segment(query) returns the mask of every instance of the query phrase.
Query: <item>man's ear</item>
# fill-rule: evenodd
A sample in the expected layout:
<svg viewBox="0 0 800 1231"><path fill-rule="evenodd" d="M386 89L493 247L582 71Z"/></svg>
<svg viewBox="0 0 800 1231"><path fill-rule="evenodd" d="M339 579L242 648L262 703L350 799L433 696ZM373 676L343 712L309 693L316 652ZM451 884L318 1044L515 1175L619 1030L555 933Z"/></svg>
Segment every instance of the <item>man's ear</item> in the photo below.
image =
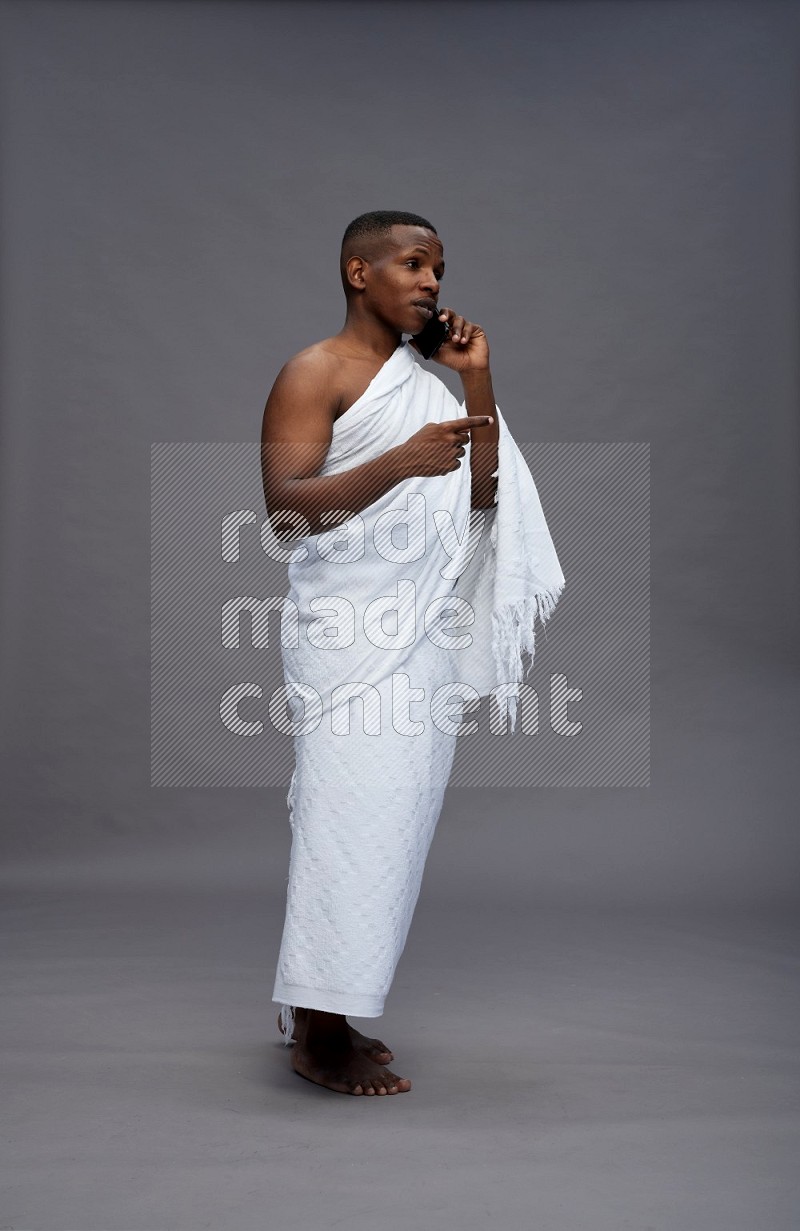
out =
<svg viewBox="0 0 800 1231"><path fill-rule="evenodd" d="M345 266L348 283L352 286L360 290L364 289L366 284L365 271L367 263L361 256L353 256L347 260L346 267Z"/></svg>

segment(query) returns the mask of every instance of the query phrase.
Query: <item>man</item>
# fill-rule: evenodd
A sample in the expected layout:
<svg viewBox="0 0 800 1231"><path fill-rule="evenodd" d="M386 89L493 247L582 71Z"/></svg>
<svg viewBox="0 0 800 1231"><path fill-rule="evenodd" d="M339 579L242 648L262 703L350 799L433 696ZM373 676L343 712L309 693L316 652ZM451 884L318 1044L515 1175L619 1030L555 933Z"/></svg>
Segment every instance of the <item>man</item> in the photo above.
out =
<svg viewBox="0 0 800 1231"><path fill-rule="evenodd" d="M292 1065L299 1074L336 1092L372 1095L408 1092L412 1082L385 1067L394 1057L386 1045L350 1027L346 1015L378 1016L403 949L454 754L456 731L441 712L460 670L454 646L473 643L477 689L462 684L475 698L488 692L487 646L452 636L457 579L475 552L473 524L496 511L498 472L507 484L503 504L521 520L522 496L508 486L518 464L505 424L504 463L498 464L501 418L493 396L487 339L481 327L438 302L444 270L443 244L430 221L406 212L377 211L357 217L345 230L339 266L348 309L340 332L301 351L280 371L266 404L262 433L262 470L269 521L276 538L303 548L293 556L282 637L284 672L298 713L312 706L314 720L295 737L296 764L288 799L293 834L286 916L273 998L284 1006L279 1020L287 1040L293 1039ZM518 661L523 645L532 654L532 632L519 624L535 598L543 619L563 582L541 517L537 532L551 573L501 605L486 560L467 573L488 596L484 632L502 616L504 650L494 646L496 663ZM450 332L433 361L459 373L464 391L463 409L439 380L416 363L402 337L419 333L435 312ZM502 574L504 554L528 549L508 528L500 534L489 563ZM362 699L363 727L354 731L341 724L341 697ZM410 706L424 696L432 705L427 722L411 716ZM407 619L401 599L423 598L428 606ZM398 632L389 635L382 620L387 604L396 610ZM398 520L406 522L407 542L401 548L391 533ZM322 613L333 610L339 620L336 635ZM451 524L456 535L451 545L443 534ZM459 470L469 449L468 472Z"/></svg>

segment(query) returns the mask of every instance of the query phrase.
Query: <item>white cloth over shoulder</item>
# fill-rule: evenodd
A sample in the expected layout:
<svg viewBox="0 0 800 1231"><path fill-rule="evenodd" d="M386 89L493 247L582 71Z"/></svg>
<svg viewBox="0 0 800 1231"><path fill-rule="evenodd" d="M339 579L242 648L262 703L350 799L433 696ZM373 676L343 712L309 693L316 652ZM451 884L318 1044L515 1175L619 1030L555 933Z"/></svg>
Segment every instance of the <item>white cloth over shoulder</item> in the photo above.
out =
<svg viewBox="0 0 800 1231"><path fill-rule="evenodd" d="M325 533L296 540L282 618L283 667L295 726L295 766L288 798L292 836L286 915L273 997L284 1005L379 1017L407 936L429 848L452 766L460 713L449 704L465 682L483 697L498 685L522 681L522 652L534 653L534 618L548 618L565 583L530 472L498 409L499 433L496 504L489 510L471 510L470 445L457 469L440 476L415 476L396 485L368 507ZM334 422L331 444L320 474L350 470L402 443L428 422L456 419L467 414L440 379L418 365L408 344L399 345L357 401ZM470 634L470 645L456 649L452 640ZM509 702L512 730L517 708L513 696ZM467 602L475 619L462 617Z"/></svg>

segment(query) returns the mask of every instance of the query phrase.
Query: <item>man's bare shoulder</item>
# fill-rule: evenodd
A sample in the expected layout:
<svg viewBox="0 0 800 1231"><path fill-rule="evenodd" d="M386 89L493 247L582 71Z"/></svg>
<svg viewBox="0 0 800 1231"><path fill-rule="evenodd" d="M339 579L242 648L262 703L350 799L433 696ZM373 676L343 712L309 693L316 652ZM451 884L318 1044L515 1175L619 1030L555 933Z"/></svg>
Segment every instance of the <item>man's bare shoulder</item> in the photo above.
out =
<svg viewBox="0 0 800 1231"><path fill-rule="evenodd" d="M274 388L278 391L311 393L316 397L323 393L326 403L333 409L338 407L344 391L348 388L352 378L350 372L352 360L338 344L335 337L321 340L310 345L292 356L283 366L277 376Z"/></svg>
<svg viewBox="0 0 800 1231"><path fill-rule="evenodd" d="M331 347L329 338L314 343L293 355L283 366L278 375L279 379L285 377L293 381L316 381L330 377L340 364L341 360L337 358L335 352Z"/></svg>
<svg viewBox="0 0 800 1231"><path fill-rule="evenodd" d="M292 356L278 373L273 392L277 394L310 395L318 402L323 402L336 416L353 403L375 374L376 366L375 356L366 351L362 356L343 345L337 337L330 337L314 343Z"/></svg>

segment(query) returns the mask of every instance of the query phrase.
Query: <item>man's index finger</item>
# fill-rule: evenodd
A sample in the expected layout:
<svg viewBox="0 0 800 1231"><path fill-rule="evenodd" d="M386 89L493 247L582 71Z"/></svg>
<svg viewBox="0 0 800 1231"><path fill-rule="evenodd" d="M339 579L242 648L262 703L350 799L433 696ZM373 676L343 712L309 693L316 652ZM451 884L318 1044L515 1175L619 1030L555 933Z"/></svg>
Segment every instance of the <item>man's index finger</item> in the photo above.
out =
<svg viewBox="0 0 800 1231"><path fill-rule="evenodd" d="M442 422L441 426L463 430L468 430L473 427L484 426L494 421L491 416L466 416L456 420Z"/></svg>

